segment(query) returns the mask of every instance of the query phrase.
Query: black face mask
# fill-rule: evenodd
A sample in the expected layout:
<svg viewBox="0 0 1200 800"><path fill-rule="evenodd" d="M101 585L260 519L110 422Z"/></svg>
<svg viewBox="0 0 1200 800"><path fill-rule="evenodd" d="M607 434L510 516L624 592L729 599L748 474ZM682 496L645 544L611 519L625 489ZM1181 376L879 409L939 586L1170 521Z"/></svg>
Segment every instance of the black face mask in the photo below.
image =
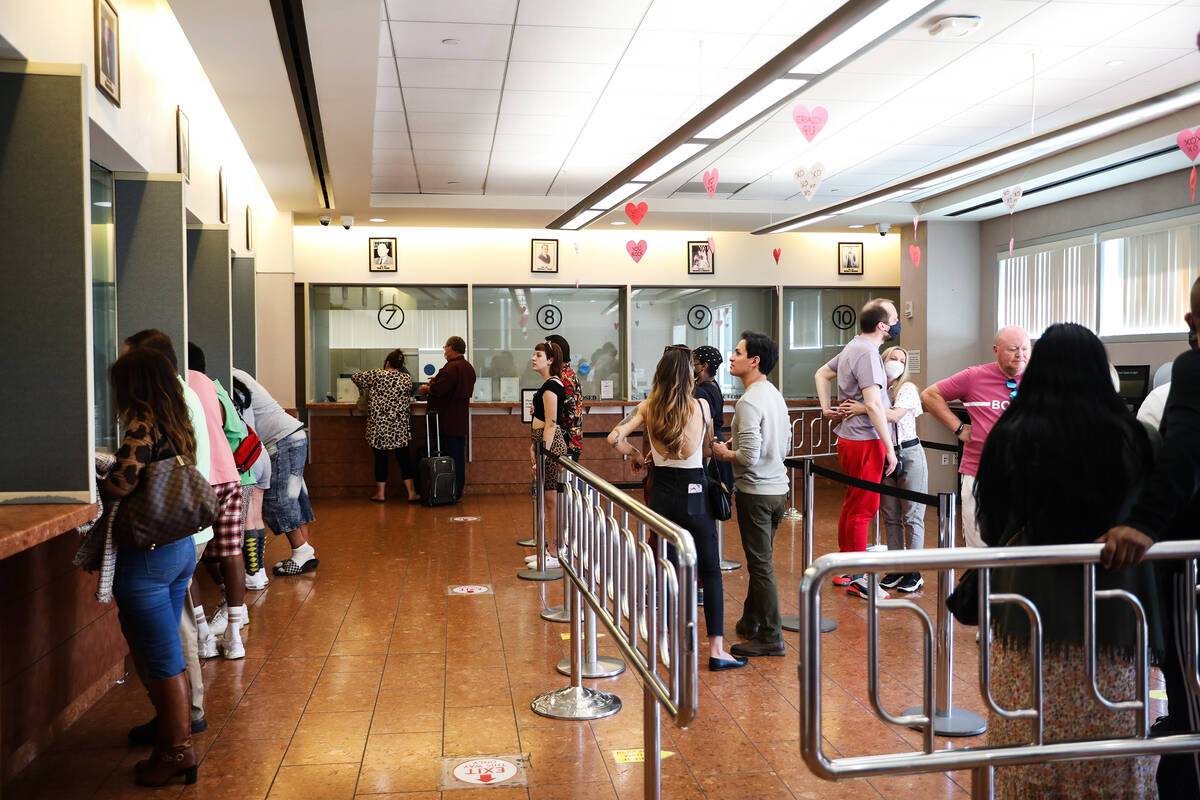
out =
<svg viewBox="0 0 1200 800"><path fill-rule="evenodd" d="M901 330L901 323L898 321L889 327L888 332L889 340L895 340L900 336Z"/></svg>
<svg viewBox="0 0 1200 800"><path fill-rule="evenodd" d="M1188 335L1188 343L1190 348L1194 350L1200 349L1200 341L1198 341L1198 333L1196 330L1190 329Z"/></svg>

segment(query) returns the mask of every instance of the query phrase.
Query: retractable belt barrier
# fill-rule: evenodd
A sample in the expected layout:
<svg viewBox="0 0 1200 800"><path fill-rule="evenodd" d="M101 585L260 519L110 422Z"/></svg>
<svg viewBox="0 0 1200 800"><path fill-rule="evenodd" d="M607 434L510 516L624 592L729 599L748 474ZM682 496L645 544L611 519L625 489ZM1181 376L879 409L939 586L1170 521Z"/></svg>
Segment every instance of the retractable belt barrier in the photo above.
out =
<svg viewBox="0 0 1200 800"><path fill-rule="evenodd" d="M828 554L816 560L803 576L799 592L801 616L800 663L801 754L809 768L820 777L831 780L972 769L972 797L979 800L991 799L996 766L1200 751L1200 732L1150 737L1146 614L1137 597L1123 590L1096 590L1096 566L1103 545L1091 543L1074 545L972 548ZM979 685L982 698L993 713L1009 719L1030 719L1034 742L1021 745L936 749L936 712L931 647L934 626L928 614L913 600L876 600L877 573L937 569L942 575L956 568L979 569L978 597L981 632L989 631L992 604L1015 604L1027 611L1030 627L1032 707L1023 709L1002 709L991 696L989 635L979 639ZM1036 605L1022 594L991 593L991 569L1076 564L1084 570L1083 597L1085 611L1081 636L1090 693L1103 707L1136 711L1137 734L1125 737L1045 743L1044 738L1043 677L1041 669L1042 623ZM924 733L922 752L894 753L831 759L822 752L821 588L832 575L849 571L869 574L867 646L868 690L874 716L888 724L914 727ZM902 609L915 614L923 625L923 704L896 717L885 710L879 693L879 609ZM1129 604L1139 623L1135 699L1113 700L1102 695L1097 682L1096 599L1120 599ZM1184 560L1185 585L1196 586L1200 540L1155 544L1145 553L1148 560ZM1187 603L1182 627L1186 637L1184 678L1200 694L1197 644L1200 640L1196 603ZM939 614L945 606L939 590Z"/></svg>
<svg viewBox="0 0 1200 800"><path fill-rule="evenodd" d="M567 595L570 623L570 686L538 696L530 705L535 714L558 719L590 720L619 712L622 703L615 695L582 686L584 659L584 610L600 622L644 686L643 712L645 767L644 798L658 800L661 796L661 714L664 709L679 728L686 728L695 717L698 705L697 639L697 557L692 535L565 456L555 456L539 444L537 496L540 509L544 493L543 471L546 463L557 463L561 478L558 505L558 558L571 589Z"/></svg>

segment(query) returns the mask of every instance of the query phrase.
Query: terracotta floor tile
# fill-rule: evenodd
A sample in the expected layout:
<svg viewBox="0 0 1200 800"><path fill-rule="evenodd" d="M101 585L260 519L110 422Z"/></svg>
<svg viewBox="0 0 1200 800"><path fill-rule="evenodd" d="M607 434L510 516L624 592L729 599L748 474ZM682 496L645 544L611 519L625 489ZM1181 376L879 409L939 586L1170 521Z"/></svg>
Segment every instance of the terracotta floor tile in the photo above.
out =
<svg viewBox="0 0 1200 800"><path fill-rule="evenodd" d="M513 753L519 750L517 730L511 705L498 706L453 708L445 708L445 728L443 742L443 756L479 755Z"/></svg>
<svg viewBox="0 0 1200 800"><path fill-rule="evenodd" d="M382 688L391 689L434 687L440 691L445 684L445 672L446 658L444 652L427 652L425 653L389 653L383 675Z"/></svg>
<svg viewBox="0 0 1200 800"><path fill-rule="evenodd" d="M269 694L310 693L321 673L325 662L325 658L296 658L274 657L267 660L258 672L248 690L248 695Z"/></svg>
<svg viewBox="0 0 1200 800"><path fill-rule="evenodd" d="M505 667L458 667L452 666L448 656L446 671L446 697L445 701L447 706L476 706L506 704L511 703L511 696L507 683L507 673Z"/></svg>
<svg viewBox="0 0 1200 800"><path fill-rule="evenodd" d="M741 773L734 775L706 775L699 778L700 786L709 800L740 800L747 797L753 797L757 800L790 800L792 794L774 773Z"/></svg>
<svg viewBox="0 0 1200 800"><path fill-rule="evenodd" d="M336 673L323 673L317 682L309 701L307 711L311 712L352 711L369 711L374 707L380 681L380 672L354 672Z"/></svg>
<svg viewBox="0 0 1200 800"><path fill-rule="evenodd" d="M368 711L357 712L325 713L306 713L301 718L283 761L287 765L342 763L359 763L362 759L364 747L372 714Z"/></svg>
<svg viewBox="0 0 1200 800"><path fill-rule="evenodd" d="M402 733L373 735L368 738L366 750L362 762L357 788L358 794L411 791L434 791L440 786L442 737L441 733Z"/></svg>
<svg viewBox="0 0 1200 800"><path fill-rule="evenodd" d="M443 715L444 703L440 687L436 688L381 689L374 711L370 732L376 734L385 733L439 732L443 730Z"/></svg>
<svg viewBox="0 0 1200 800"><path fill-rule="evenodd" d="M386 653L377 653L375 654L338 655L331 655L327 660L322 674L363 672L382 673L386 659Z"/></svg>
<svg viewBox="0 0 1200 800"><path fill-rule="evenodd" d="M345 764L332 764L293 766L284 766L280 768L268 796L268 800L351 800L354 795L359 766L356 762Z"/></svg>
<svg viewBox="0 0 1200 800"><path fill-rule="evenodd" d="M287 739L256 741L251 747L239 741L215 742L200 765L198 783L186 788L181 797L201 799L216 798L232 800L239 797L257 800L265 798L287 748Z"/></svg>
<svg viewBox="0 0 1200 800"><path fill-rule="evenodd" d="M521 731L521 750L529 754L527 769L529 785L571 784L609 780L604 757L589 729L583 725L572 728L544 729L529 729Z"/></svg>

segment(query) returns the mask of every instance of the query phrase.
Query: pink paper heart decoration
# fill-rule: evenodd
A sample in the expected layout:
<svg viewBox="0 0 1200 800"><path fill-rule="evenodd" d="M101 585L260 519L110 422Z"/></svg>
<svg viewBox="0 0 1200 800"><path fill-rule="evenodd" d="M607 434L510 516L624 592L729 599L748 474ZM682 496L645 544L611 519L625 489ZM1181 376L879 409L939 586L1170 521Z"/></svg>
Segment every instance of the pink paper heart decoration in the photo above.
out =
<svg viewBox="0 0 1200 800"><path fill-rule="evenodd" d="M575 288L578 289L580 284L580 280L577 278L575 282Z"/></svg>
<svg viewBox="0 0 1200 800"><path fill-rule="evenodd" d="M635 204L631 202L626 204L625 209L626 214L635 225L639 225L642 220L645 216L648 210L648 204L645 201Z"/></svg>
<svg viewBox="0 0 1200 800"><path fill-rule="evenodd" d="M1015 239L1010 237L1009 248L1009 253L1010 259L1013 255Z"/></svg>
<svg viewBox="0 0 1200 800"><path fill-rule="evenodd" d="M781 248L774 248L773 252L773 256L776 264L778 265L780 260L781 254Z"/></svg>
<svg viewBox="0 0 1200 800"><path fill-rule="evenodd" d="M793 109L793 119L807 141L811 142L819 133L828 121L828 112L823 106L817 106L810 110L802 104L798 104Z"/></svg>
<svg viewBox="0 0 1200 800"><path fill-rule="evenodd" d="M1022 196L1022 189L1019 185L1004 190L1002 194L1002 198L1005 205L1008 208L1010 215L1013 213Z"/></svg>
<svg viewBox="0 0 1200 800"><path fill-rule="evenodd" d="M1194 131L1186 128L1177 134L1177 143L1179 147L1188 158L1194 163L1200 155L1200 127Z"/></svg>
<svg viewBox="0 0 1200 800"><path fill-rule="evenodd" d="M643 240L636 242L629 240L626 245L627 251L635 263L639 263L646 252L648 248L647 242Z"/></svg>
<svg viewBox="0 0 1200 800"><path fill-rule="evenodd" d="M909 250L910 258L915 267L919 268L922 254L919 246L914 244L909 246Z"/></svg>
<svg viewBox="0 0 1200 800"><path fill-rule="evenodd" d="M811 200L820 184L823 177L824 167L822 163L818 162L807 168L803 167L798 167L794 173L795 179L799 182L801 192L807 200Z"/></svg>
<svg viewBox="0 0 1200 800"><path fill-rule="evenodd" d="M919 219L917 215L914 215L913 222L914 229L913 233L915 238L919 223Z"/></svg>
<svg viewBox="0 0 1200 800"><path fill-rule="evenodd" d="M703 175L703 185L709 197L713 198L718 184L719 174L718 169L714 168L712 170L706 171Z"/></svg>
<svg viewBox="0 0 1200 800"><path fill-rule="evenodd" d="M709 252L710 254L715 255L715 241L713 237L709 237L707 240Z"/></svg>

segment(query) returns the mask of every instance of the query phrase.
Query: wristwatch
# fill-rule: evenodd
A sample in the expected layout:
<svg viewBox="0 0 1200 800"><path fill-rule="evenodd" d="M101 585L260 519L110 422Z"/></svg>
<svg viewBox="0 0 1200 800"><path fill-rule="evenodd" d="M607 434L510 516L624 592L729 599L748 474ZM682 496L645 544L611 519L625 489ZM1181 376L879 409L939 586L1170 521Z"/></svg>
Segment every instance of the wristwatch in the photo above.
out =
<svg viewBox="0 0 1200 800"><path fill-rule="evenodd" d="M962 422L956 430L955 430L954 434L957 438L957 436L961 435L967 424L966 422Z"/></svg>

